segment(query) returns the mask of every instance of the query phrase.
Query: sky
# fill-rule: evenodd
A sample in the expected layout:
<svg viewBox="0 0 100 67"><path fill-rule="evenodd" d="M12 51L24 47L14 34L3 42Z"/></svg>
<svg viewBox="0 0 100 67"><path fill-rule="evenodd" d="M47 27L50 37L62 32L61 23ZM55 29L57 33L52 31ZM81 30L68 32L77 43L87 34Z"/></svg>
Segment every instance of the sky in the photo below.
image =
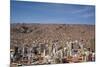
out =
<svg viewBox="0 0 100 67"><path fill-rule="evenodd" d="M11 16L10 14L11 18L10 16L11 23L36 23L47 24L51 23L49 24L95 24L95 6L91 5L83 5L65 4L51 3L35 2L29 2L19 1L11 0L10 10L11 14L10 12Z"/></svg>

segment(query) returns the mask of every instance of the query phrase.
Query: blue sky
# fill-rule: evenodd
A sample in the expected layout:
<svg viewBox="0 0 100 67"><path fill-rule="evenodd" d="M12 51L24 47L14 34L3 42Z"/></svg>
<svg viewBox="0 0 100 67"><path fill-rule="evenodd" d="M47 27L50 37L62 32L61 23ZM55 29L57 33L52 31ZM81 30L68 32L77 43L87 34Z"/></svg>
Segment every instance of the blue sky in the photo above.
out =
<svg viewBox="0 0 100 67"><path fill-rule="evenodd" d="M11 10L11 23L41 23L45 24L46 22L46 24L50 23L50 24L54 23L55 25L55 23L60 24L95 24L95 6L91 5L81 5L67 4L47 3L36 2L32 2L16 1L11 1L11 6L10 4Z"/></svg>

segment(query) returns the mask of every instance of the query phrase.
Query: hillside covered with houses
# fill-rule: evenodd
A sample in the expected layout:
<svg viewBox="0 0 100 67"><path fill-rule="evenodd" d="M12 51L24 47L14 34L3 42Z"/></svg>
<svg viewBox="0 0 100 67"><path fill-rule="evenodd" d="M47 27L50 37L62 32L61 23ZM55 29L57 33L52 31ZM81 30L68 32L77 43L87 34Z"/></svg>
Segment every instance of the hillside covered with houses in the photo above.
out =
<svg viewBox="0 0 100 67"><path fill-rule="evenodd" d="M73 63L86 62L90 62L95 61L95 25L81 24L38 24L32 23L28 24L22 23L15 23L11 24L10 43L10 53L11 65L33 65L50 64L67 63Z"/></svg>

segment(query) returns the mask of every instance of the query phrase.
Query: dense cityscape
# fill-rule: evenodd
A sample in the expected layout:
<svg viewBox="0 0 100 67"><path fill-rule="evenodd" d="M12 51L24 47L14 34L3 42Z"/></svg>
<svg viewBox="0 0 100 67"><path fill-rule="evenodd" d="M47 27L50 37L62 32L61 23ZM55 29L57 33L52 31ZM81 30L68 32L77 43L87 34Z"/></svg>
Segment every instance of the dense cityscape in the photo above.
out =
<svg viewBox="0 0 100 67"><path fill-rule="evenodd" d="M72 39L71 37L65 37L64 35L63 37L59 36L57 36L62 38L59 38L57 39L57 38L55 38L55 36L53 34L54 38L51 36L51 38L49 38L47 37L47 39L43 39L41 38L40 40L39 37L43 36L43 38L45 38L46 36L43 36L43 34L36 31L36 30L41 29L44 26L39 24L39 25L38 24L34 26L33 24L33 27L30 29L31 26L26 24L26 25L23 25L23 24L20 25L20 24L16 25L15 26L13 25L11 26L11 49L10 49L10 59L11 59L11 65L12 65L12 67L13 67L14 64L16 66L17 65L17 66L25 66L25 65L43 65L43 64L59 64L59 63L79 63L79 62L92 62L92 61L95 61L95 47L93 45L95 45L94 40L92 40L92 42L93 44L92 45L93 47L89 46L88 47L86 46L88 44L84 42L84 39L83 40L75 39L75 38ZM44 30L46 30L48 27L53 28L54 27L56 30L55 25L53 27L51 27L52 25L51 26L50 25L49 26L48 25L46 26L46 25L44 25L46 28L43 28L43 33L45 33L45 31ZM38 35L35 35L36 37L38 36L38 38L35 40L35 39L31 39L34 38L34 36L32 36L33 35L33 33L35 33L36 32L38 34L39 33L41 36ZM61 26L57 25L57 28L60 27L59 29L60 29L65 26L67 28L67 25L66 26L65 25L60 25ZM29 38L26 37L25 39L24 36L30 35L29 34L32 34L32 35L28 36ZM45 34L44 35L50 35L50 34L47 34L47 33ZM60 34L63 34L63 32L60 32ZM93 28L90 25L91 29L90 30ZM75 28L73 29L73 32ZM51 31L48 29L48 31ZM55 31L55 32L58 32L58 31ZM56 35L59 35L55 33ZM19 36L19 34L22 34ZM72 38L74 35L72 35ZM21 38L21 39L18 39L18 38ZM72 25L73 27L75 27ZM80 25L80 27L82 26ZM37 27L36 29L35 27ZM76 37L78 37L77 35ZM53 29L50 29L53 30ZM66 34L68 35L67 33ZM75 33L72 33L75 34ZM93 34L93 33L90 33ZM77 25L76 26L77 27ZM12 29L12 28L14 28ZM34 29L35 28L35 30ZM71 30L71 28L70 29ZM64 30L62 29L62 30ZM60 30L60 31L62 31ZM78 34L78 33L76 32ZM25 40L23 41L23 40ZM70 26L69 26L70 27ZM87 30L87 29L86 29ZM68 30L67 30L68 31ZM34 32L35 31L35 32ZM23 34L23 35L22 35ZM90 35L90 34L89 34ZM52 39L51 39L52 38ZM64 39L64 40L63 40Z"/></svg>

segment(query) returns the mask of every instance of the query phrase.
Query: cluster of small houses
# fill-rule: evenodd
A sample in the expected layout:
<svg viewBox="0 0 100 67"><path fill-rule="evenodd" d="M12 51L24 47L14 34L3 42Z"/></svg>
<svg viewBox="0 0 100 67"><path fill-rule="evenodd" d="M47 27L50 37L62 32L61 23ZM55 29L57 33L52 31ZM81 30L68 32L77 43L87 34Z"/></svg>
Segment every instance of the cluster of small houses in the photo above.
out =
<svg viewBox="0 0 100 67"><path fill-rule="evenodd" d="M51 44L45 43L36 43L34 40L33 43L30 45L23 44L23 45L19 47L20 46L15 46L13 50L12 48L10 51L10 57L12 65L14 63L16 63L20 65L32 65L47 64L51 64L66 63L75 63L82 62L95 61L95 52L90 51L90 48L86 49L88 48L84 48L84 44L78 41L79 40L71 41L66 41L65 45L64 43L63 45L58 43L60 41L56 40L50 43Z"/></svg>

